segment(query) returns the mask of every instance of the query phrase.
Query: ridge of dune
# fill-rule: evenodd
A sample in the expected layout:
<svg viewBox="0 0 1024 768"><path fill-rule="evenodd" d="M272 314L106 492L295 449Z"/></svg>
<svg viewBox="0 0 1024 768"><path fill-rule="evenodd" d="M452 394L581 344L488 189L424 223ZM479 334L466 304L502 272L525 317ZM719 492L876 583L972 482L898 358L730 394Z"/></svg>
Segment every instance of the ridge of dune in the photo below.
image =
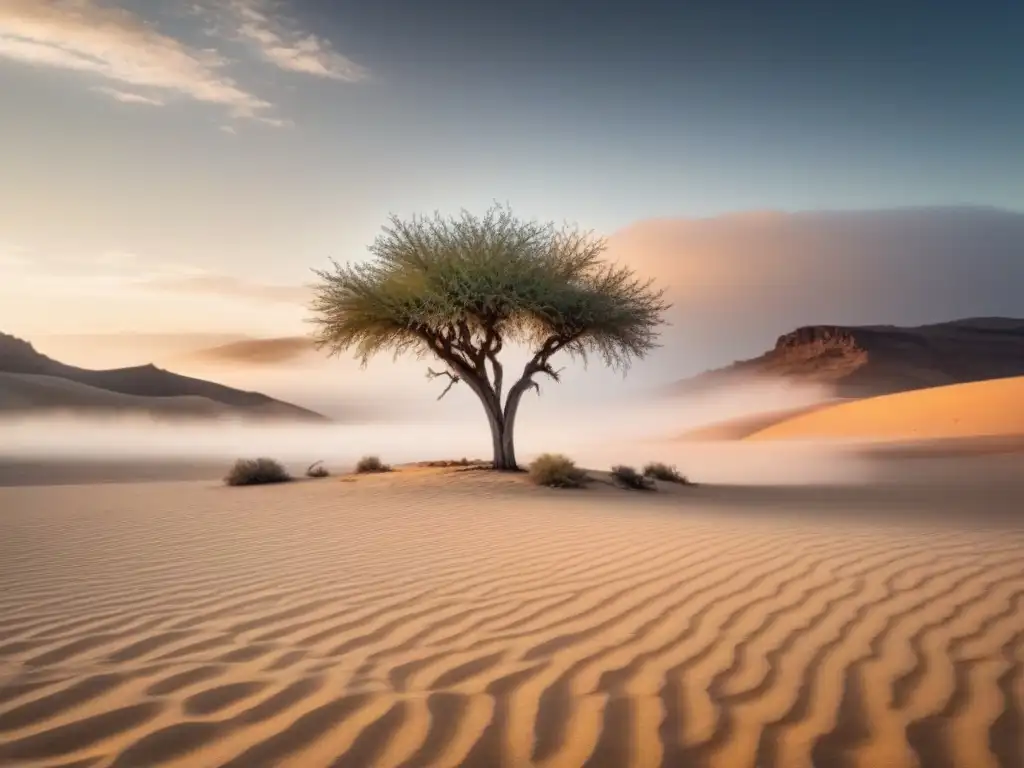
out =
<svg viewBox="0 0 1024 768"><path fill-rule="evenodd" d="M942 386L869 398L840 404L792 417L748 435L747 440L859 439L893 441L939 440L1012 436L1024 435L1024 376Z"/></svg>
<svg viewBox="0 0 1024 768"><path fill-rule="evenodd" d="M142 396L119 393L58 377L38 374L20 374L0 372L0 412L15 412L61 410L128 413L134 411L167 416L222 416L232 412L229 406L201 396L191 395L165 396Z"/></svg>
<svg viewBox="0 0 1024 768"><path fill-rule="evenodd" d="M698 442L702 441L741 440L767 428L803 414L810 413L834 406L835 400L817 403L778 410L751 414L708 424L687 431L675 438L676 440Z"/></svg>
<svg viewBox="0 0 1024 768"><path fill-rule="evenodd" d="M750 768L767 765L913 768L946 765L1000 768L1020 765L1024 677L1024 534L1019 531L844 517L750 515L715 504L715 489L701 487L671 496L602 489L572 493L536 488L506 473L424 471L233 490L202 482L0 490L0 766L154 768L242 768L580 766Z"/></svg>

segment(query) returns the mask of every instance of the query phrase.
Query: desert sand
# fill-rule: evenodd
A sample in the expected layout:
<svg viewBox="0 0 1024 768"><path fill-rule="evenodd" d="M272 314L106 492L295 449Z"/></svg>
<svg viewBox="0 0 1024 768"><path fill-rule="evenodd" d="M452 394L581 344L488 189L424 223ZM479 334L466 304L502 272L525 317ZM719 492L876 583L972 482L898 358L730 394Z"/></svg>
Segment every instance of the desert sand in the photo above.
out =
<svg viewBox="0 0 1024 768"><path fill-rule="evenodd" d="M899 497L852 489L663 488L654 494L598 486L578 492L532 488L518 475L426 470L231 490L210 481L0 488L0 766L303 766L707 766L1019 768L1024 762L1024 526L1009 494L954 493L934 485Z"/></svg>
<svg viewBox="0 0 1024 768"><path fill-rule="evenodd" d="M831 407L836 403L829 401L791 408L761 412L707 425L686 431L676 439L686 441L697 441L704 442L741 440L770 427L801 415Z"/></svg>
<svg viewBox="0 0 1024 768"><path fill-rule="evenodd" d="M751 440L862 439L898 441L968 439L1024 435L1024 377L1008 378L930 388L848 402L783 419L745 437Z"/></svg>

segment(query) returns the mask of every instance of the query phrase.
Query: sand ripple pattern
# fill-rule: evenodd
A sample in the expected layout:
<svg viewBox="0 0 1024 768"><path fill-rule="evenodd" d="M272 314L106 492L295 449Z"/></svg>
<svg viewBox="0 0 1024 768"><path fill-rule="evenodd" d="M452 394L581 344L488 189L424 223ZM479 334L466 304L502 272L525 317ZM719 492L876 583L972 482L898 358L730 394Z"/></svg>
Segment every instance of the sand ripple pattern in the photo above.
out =
<svg viewBox="0 0 1024 768"><path fill-rule="evenodd" d="M569 496L462 478L448 482L308 483L288 487L230 490L197 483L0 489L0 766L202 767L633 766L732 768L1021 768L1024 764L1024 532L902 524L744 514L633 494Z"/></svg>

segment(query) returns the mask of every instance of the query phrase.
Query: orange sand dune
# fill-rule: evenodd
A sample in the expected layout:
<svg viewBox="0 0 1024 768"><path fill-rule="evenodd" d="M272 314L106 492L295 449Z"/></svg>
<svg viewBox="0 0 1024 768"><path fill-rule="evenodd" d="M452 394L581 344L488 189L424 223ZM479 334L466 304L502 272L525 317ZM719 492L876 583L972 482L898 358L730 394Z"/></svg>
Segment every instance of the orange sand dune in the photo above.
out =
<svg viewBox="0 0 1024 768"><path fill-rule="evenodd" d="M749 435L748 440L852 439L895 441L941 440L1024 435L1024 376L924 389L844 403L790 418Z"/></svg>
<svg viewBox="0 0 1024 768"><path fill-rule="evenodd" d="M998 527L959 511L940 524L891 513L868 515L856 499L821 504L812 493L804 514L790 513L782 496L765 505L711 486L642 493L599 487L573 492L533 488L514 475L417 471L344 481L337 478L258 488L227 489L210 482L0 488L0 765L22 768L68 766L115 768L350 768L659 766L912 768L1021 766L1024 671L1024 532L1010 521ZM923 505L950 503L939 493Z"/></svg>
<svg viewBox="0 0 1024 768"><path fill-rule="evenodd" d="M710 424L687 431L674 439L690 442L721 441L741 440L766 428L800 415L831 407L835 401L831 401L781 410L753 414Z"/></svg>

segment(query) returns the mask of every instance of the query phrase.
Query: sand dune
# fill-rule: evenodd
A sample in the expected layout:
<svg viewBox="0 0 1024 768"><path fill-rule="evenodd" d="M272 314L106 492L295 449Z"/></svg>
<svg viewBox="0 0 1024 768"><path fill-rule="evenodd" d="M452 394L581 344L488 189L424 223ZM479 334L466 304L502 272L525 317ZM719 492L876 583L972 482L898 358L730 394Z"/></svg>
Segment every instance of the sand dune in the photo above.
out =
<svg viewBox="0 0 1024 768"><path fill-rule="evenodd" d="M860 400L802 414L767 427L748 436L752 440L834 439L863 439L899 441L937 440L1024 435L1024 376L939 387Z"/></svg>
<svg viewBox="0 0 1024 768"><path fill-rule="evenodd" d="M711 768L844 766L1012 768L1024 764L1024 531L973 519L940 523L890 515L877 519L848 513L792 515L779 508L741 514L713 487L647 494L600 488L574 493L531 488L516 477L431 471L345 481L338 479L253 489L227 489L205 482L0 490L0 766L303 766L707 766Z"/></svg>
<svg viewBox="0 0 1024 768"><path fill-rule="evenodd" d="M200 396L147 397L115 392L53 376L0 372L0 413L7 411L21 414L32 411L58 410L127 413L136 412L179 417L199 417L224 416L233 412L231 407Z"/></svg>
<svg viewBox="0 0 1024 768"><path fill-rule="evenodd" d="M783 422L796 416L814 412L832 406L834 401L753 414L710 424L688 431L674 439L689 441L715 441L744 439L771 426Z"/></svg>

